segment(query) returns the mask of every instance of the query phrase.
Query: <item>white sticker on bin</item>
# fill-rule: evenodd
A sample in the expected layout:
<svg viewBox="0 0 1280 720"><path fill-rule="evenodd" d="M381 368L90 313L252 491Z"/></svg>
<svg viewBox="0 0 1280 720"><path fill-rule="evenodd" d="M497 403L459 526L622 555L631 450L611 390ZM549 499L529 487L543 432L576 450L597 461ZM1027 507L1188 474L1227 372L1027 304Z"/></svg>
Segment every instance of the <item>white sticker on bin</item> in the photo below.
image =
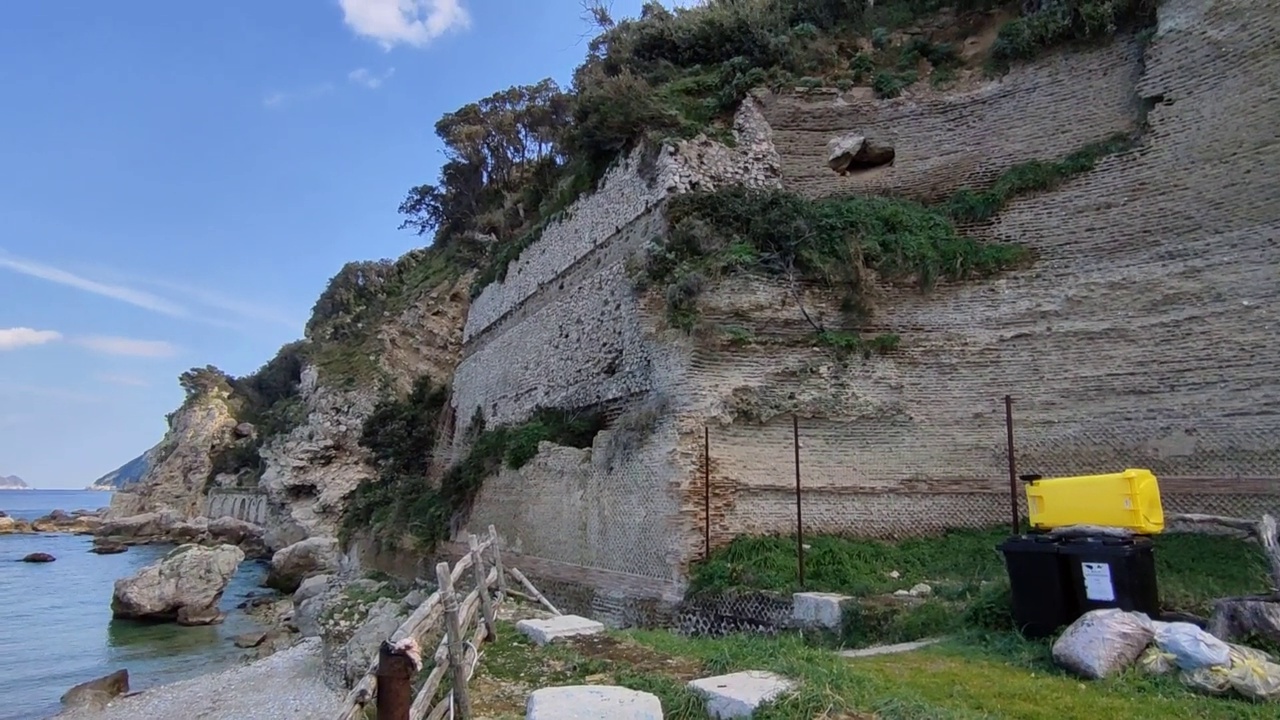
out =
<svg viewBox="0 0 1280 720"><path fill-rule="evenodd" d="M1086 598L1091 601L1110 602L1115 600L1115 596L1109 564L1104 562L1093 563L1085 561L1082 565Z"/></svg>

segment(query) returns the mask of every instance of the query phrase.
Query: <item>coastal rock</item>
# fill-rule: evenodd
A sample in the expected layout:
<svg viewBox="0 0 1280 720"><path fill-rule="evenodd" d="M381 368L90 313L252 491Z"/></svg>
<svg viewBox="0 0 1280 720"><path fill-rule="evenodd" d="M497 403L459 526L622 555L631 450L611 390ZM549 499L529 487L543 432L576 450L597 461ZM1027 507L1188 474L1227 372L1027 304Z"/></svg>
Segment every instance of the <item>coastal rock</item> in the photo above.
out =
<svg viewBox="0 0 1280 720"><path fill-rule="evenodd" d="M119 618L173 621L185 625L211 624L220 621L222 616L217 606L228 583L245 557L243 551L233 545L221 545L211 549L189 544L176 548L160 561L145 568L133 576L116 580L112 603L113 616Z"/></svg>
<svg viewBox="0 0 1280 720"><path fill-rule="evenodd" d="M331 580L333 576L328 574L314 575L304 580L293 594L292 600L295 605L299 605L308 600L319 595L328 589Z"/></svg>
<svg viewBox="0 0 1280 720"><path fill-rule="evenodd" d="M183 521L182 517L174 511L163 511L143 513L109 520L102 523L95 533L99 537L128 540L146 540L166 538L175 525Z"/></svg>
<svg viewBox="0 0 1280 720"><path fill-rule="evenodd" d="M257 631L238 635L233 638L233 644L237 647L245 649L255 648L262 644L267 638L268 633L265 631Z"/></svg>
<svg viewBox="0 0 1280 720"><path fill-rule="evenodd" d="M54 511L31 522L31 530L37 532L84 534L91 534L100 526L102 521L93 513L86 511L82 513L71 513L61 510Z"/></svg>
<svg viewBox="0 0 1280 720"><path fill-rule="evenodd" d="M270 557L265 540L265 532L263 527L229 516L225 516L209 521L207 530L210 540L216 543L234 544L240 547L250 558L263 558Z"/></svg>
<svg viewBox="0 0 1280 720"><path fill-rule="evenodd" d="M53 555L41 552L27 554L22 560L22 562L29 563L48 563L53 562L57 559Z"/></svg>
<svg viewBox="0 0 1280 720"><path fill-rule="evenodd" d="M100 709L113 699L129 692L129 675L127 669L122 669L108 675L75 686L62 695L61 703L67 707Z"/></svg>
<svg viewBox="0 0 1280 720"><path fill-rule="evenodd" d="M350 607L346 608L357 617L363 613L363 619L353 623L347 613L333 612L322 636L325 640L325 664L331 678L338 680L346 687L351 687L363 676L377 656L380 644L400 626L407 616L402 605L395 599L383 597L362 608ZM348 598L347 606L362 604Z"/></svg>
<svg viewBox="0 0 1280 720"><path fill-rule="evenodd" d="M33 532L30 524L25 521L6 516L0 518L0 535L11 534L24 534Z"/></svg>
<svg viewBox="0 0 1280 720"><path fill-rule="evenodd" d="M129 546L119 542L97 538L89 552L101 555L118 554L126 552Z"/></svg>
<svg viewBox="0 0 1280 720"><path fill-rule="evenodd" d="M286 593L291 593L297 590L305 579L313 575L335 572L339 566L340 555L336 538L328 537L313 537L281 549L272 556L271 569L266 580L266 585Z"/></svg>

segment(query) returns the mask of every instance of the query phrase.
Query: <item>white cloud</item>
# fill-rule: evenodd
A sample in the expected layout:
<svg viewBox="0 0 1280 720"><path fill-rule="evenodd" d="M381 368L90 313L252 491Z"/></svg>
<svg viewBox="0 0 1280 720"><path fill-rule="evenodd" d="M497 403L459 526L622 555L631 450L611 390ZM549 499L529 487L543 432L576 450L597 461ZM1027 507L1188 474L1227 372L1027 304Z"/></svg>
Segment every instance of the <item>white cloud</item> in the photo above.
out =
<svg viewBox="0 0 1280 720"><path fill-rule="evenodd" d="M97 373L96 378L101 381L110 384L133 387L147 387L151 384L144 379L126 375Z"/></svg>
<svg viewBox="0 0 1280 720"><path fill-rule="evenodd" d="M339 0L344 16L344 21L356 34L375 40L388 50L398 44L406 44L416 47L423 47L449 31L466 29L470 26L471 18L467 10L462 7L462 0Z"/></svg>
<svg viewBox="0 0 1280 720"><path fill-rule="evenodd" d="M379 87L394 74L395 68L390 68L380 75L376 75L367 69L362 67L348 73L348 80L353 83L358 84L370 89L376 89Z"/></svg>
<svg viewBox="0 0 1280 720"><path fill-rule="evenodd" d="M112 355L153 358L165 358L175 356L178 351L174 345L165 341L140 340L120 337L106 336L89 336L76 338L72 342L96 352Z"/></svg>
<svg viewBox="0 0 1280 720"><path fill-rule="evenodd" d="M7 351L25 347L42 345L60 340L62 336L59 332L47 330L39 330L23 327L6 328L0 328L0 351Z"/></svg>
<svg viewBox="0 0 1280 720"><path fill-rule="evenodd" d="M190 313L181 306L149 293L122 286L98 282L58 268L5 255L0 255L0 269L7 270L124 302L159 313L176 317L185 317Z"/></svg>
<svg viewBox="0 0 1280 720"><path fill-rule="evenodd" d="M334 84L327 82L321 84L295 91L274 91L263 97L263 105L268 108L280 108L298 101L314 99L334 91Z"/></svg>

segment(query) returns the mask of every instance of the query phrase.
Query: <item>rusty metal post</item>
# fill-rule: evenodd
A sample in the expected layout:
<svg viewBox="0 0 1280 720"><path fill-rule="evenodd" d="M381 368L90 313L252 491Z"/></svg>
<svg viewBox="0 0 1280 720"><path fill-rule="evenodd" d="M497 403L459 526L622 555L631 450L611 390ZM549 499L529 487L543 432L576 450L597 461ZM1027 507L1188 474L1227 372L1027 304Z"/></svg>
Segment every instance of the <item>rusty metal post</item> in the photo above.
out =
<svg viewBox="0 0 1280 720"><path fill-rule="evenodd" d="M381 720L410 720L410 711L413 699L412 680L415 674L413 662L408 656L395 650L389 641L383 641L379 650L379 662L376 672L376 705L377 717Z"/></svg>
<svg viewBox="0 0 1280 720"><path fill-rule="evenodd" d="M793 435L795 478L796 521L797 537L798 584L802 590L805 586L805 560L803 534L802 506L798 420L798 416L793 413Z"/></svg>
<svg viewBox="0 0 1280 720"><path fill-rule="evenodd" d="M711 496L709 426L704 425L704 560L709 559L711 547L711 518L710 501Z"/></svg>
<svg viewBox="0 0 1280 720"><path fill-rule="evenodd" d="M1018 502L1018 482L1016 468L1014 438L1012 404L1012 396L1006 394L1004 398L1009 486L1011 510L1012 533L1016 535L1020 529L1020 520Z"/></svg>

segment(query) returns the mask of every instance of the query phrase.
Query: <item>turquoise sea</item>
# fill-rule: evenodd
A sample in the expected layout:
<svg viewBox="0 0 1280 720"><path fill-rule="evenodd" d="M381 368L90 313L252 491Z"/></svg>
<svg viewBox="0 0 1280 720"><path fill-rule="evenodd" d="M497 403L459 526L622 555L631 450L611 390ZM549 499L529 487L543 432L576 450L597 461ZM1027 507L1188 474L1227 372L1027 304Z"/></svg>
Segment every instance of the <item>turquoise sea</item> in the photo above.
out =
<svg viewBox="0 0 1280 720"><path fill-rule="evenodd" d="M162 546L134 547L124 554L99 556L88 552L92 538L85 536L39 534L0 536L0 700L0 720L40 720L59 712L59 697L70 687L123 668L129 670L132 689L141 689L214 671L245 661L249 652L235 647L230 638L255 628L255 622L235 607L265 579L266 566L257 562L245 562L225 593L221 605L229 614L224 624L189 629L170 624L151 625L111 619L110 605L114 582L163 556L170 548ZM88 491L0 491L0 509L16 518L33 519L55 510L95 509L109 504L111 493ZM31 552L49 552L58 559L45 565L17 562Z"/></svg>

